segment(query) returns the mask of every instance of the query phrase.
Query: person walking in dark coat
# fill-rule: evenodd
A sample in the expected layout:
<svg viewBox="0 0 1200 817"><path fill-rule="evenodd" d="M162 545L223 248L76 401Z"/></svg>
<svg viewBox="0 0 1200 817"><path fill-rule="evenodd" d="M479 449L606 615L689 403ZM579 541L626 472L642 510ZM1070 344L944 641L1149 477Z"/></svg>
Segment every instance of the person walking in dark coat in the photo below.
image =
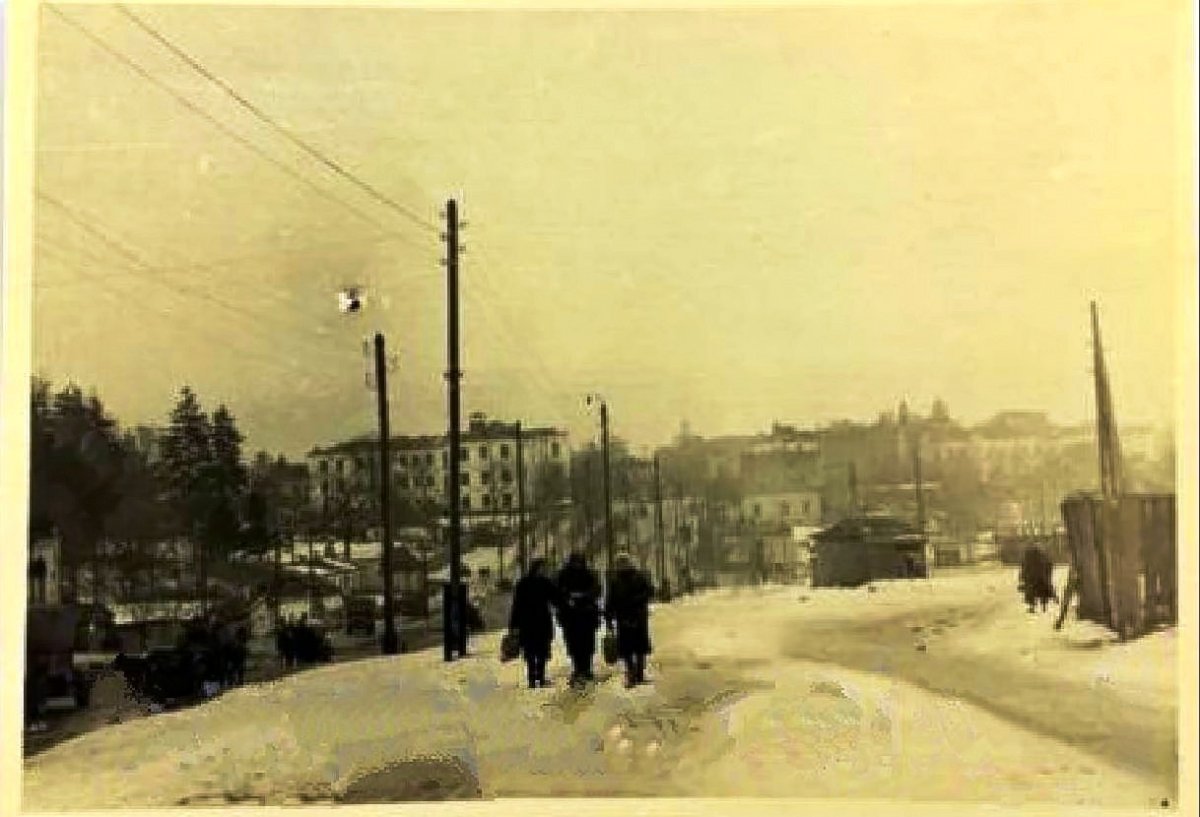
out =
<svg viewBox="0 0 1200 817"><path fill-rule="evenodd" d="M618 652L626 666L626 686L631 687L645 682L645 659L651 652L649 629L649 605L653 595L653 586L645 574L637 569L632 560L627 554L620 554L615 561L615 569L610 579L604 614L608 629L612 630L615 624Z"/></svg>
<svg viewBox="0 0 1200 817"><path fill-rule="evenodd" d="M295 665L295 628L290 621L282 620L276 635L276 644L283 668L288 670Z"/></svg>
<svg viewBox="0 0 1200 817"><path fill-rule="evenodd" d="M1020 587L1029 613L1035 612L1039 601L1043 612L1047 609L1048 602L1055 594L1053 587L1053 563L1045 553L1036 545L1031 545L1024 551L1020 572Z"/></svg>
<svg viewBox="0 0 1200 817"><path fill-rule="evenodd" d="M571 683L577 685L594 679L592 666L596 648L596 634L601 622L600 601L602 590L599 577L588 565L585 557L580 551L571 554L558 576L559 610L559 621L573 667Z"/></svg>
<svg viewBox="0 0 1200 817"><path fill-rule="evenodd" d="M1042 593L1040 597L1041 608L1044 613L1050 601L1057 601L1058 599L1054 581L1054 572L1055 566L1053 558L1048 554L1041 550L1042 568L1042 576L1041 589Z"/></svg>
<svg viewBox="0 0 1200 817"><path fill-rule="evenodd" d="M527 572L515 585L508 629L515 633L527 666L528 681L530 689L548 686L546 668L550 655L554 632L553 610L558 606L557 589L554 583L545 573L545 559L533 559Z"/></svg>

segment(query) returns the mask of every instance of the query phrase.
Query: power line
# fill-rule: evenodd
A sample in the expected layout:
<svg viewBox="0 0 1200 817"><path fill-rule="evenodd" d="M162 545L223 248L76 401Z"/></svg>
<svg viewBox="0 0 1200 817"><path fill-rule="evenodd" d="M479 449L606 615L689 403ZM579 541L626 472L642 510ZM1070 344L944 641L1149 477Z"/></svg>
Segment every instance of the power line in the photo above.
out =
<svg viewBox="0 0 1200 817"><path fill-rule="evenodd" d="M228 127L207 112L161 81L131 58L114 48L82 24L63 13L53 5L45 6L65 23L75 29L96 46L169 95L186 108L207 121L224 134L327 199L338 204L381 230L386 230L385 226L365 212L339 198L313 182L297 171Z"/></svg>
<svg viewBox="0 0 1200 817"><path fill-rule="evenodd" d="M500 309L496 310L498 321L493 322L490 310L485 309L481 312L489 322L498 327L506 335L513 346L520 349L523 356L533 364L533 371L544 396L549 397L552 403L567 405L571 401L559 391L557 398L549 366L532 346L523 346L518 339L517 332L512 327L513 322L505 317ZM498 288L491 280L486 267L482 266L476 268L480 274L477 279L488 292L491 301L498 307L504 302L498 295ZM481 253L485 261L492 261L487 251ZM468 288L468 293L475 295Z"/></svg>
<svg viewBox="0 0 1200 817"><path fill-rule="evenodd" d="M254 321L248 329L258 329L264 320L264 314L243 308L202 290L180 284L171 284L144 273L153 273L153 268L134 252L85 219L64 203L39 189L36 196L61 210L68 219L89 234L94 236L144 272L140 279L165 288L170 291L180 290L228 310L247 316ZM320 353L329 353L322 347L313 347L321 349Z"/></svg>
<svg viewBox="0 0 1200 817"><path fill-rule="evenodd" d="M390 242L404 237L389 233L351 241L339 241L323 242L304 247L283 248L275 251L250 254L211 261L176 264L148 267L145 271L152 271L163 276L190 275L195 272L221 269L275 257L279 255L302 254L352 245L376 245ZM131 271L126 273L111 273L102 277L118 279L142 275L143 271ZM63 284L34 283L37 288L56 288ZM403 281L419 276L404 276Z"/></svg>
<svg viewBox="0 0 1200 817"><path fill-rule="evenodd" d="M90 271L83 272L87 263L104 263L96 260L97 256L82 252L77 248L52 244L43 239L39 239L37 245L42 252L51 250L48 259L76 272L76 282L81 283L85 282L97 287L103 293L111 295L110 290L114 276L108 276ZM336 353L325 347L320 347L310 343L304 343L305 351L313 357L326 357L332 364ZM221 345L227 347L232 345L231 339L244 330L245 325L238 321L237 328L224 335L213 335L209 333L210 337L219 340ZM269 342L277 340L258 327L253 327L257 331L243 335ZM145 298L123 295L128 299L121 303L135 302L144 309L154 311L147 303ZM167 286L167 294L186 304L188 297ZM77 253L80 258L72 258L69 253L64 252L64 247ZM154 312L162 317L168 317L167 310ZM57 288L49 291L70 292L69 289ZM38 288L39 294L44 294L47 288ZM290 344L293 348L298 344L293 340ZM127 281L120 281L124 284L132 283ZM123 289L112 291L127 292Z"/></svg>
<svg viewBox="0 0 1200 817"><path fill-rule="evenodd" d="M146 33L223 91L240 105L328 168L366 192L374 198L414 223L435 233L439 231L436 226L366 182L274 120L257 106L215 75L210 70L125 6L117 4L116 9Z"/></svg>
<svg viewBox="0 0 1200 817"><path fill-rule="evenodd" d="M59 258L55 261L82 277L91 278L99 283L98 291L123 309L132 305L139 308L144 312L163 321L168 328L177 332L181 331L180 316L166 313L151 307L142 299L130 294L120 294L111 288L111 284L101 276L86 271L81 267ZM231 343L228 336L212 332L202 325L190 327L213 340L218 348L226 348L236 352L239 360L251 359L274 368L283 368L289 371L303 371L302 366L282 360L267 356L245 345L238 346Z"/></svg>

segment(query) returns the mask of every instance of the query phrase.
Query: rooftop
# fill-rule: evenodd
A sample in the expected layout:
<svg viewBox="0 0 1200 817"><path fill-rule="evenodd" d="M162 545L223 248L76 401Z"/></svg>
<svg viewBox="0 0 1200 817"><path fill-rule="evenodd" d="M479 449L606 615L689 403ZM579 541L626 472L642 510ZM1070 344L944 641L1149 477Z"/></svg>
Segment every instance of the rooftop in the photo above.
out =
<svg viewBox="0 0 1200 817"><path fill-rule="evenodd" d="M516 437L518 423L514 421L489 420L477 414L472 416L466 428L462 429L460 440L465 443L496 439L511 440ZM315 447L309 452L309 456L337 454L374 453L380 444L377 435L364 434L344 441ZM448 444L448 434L436 435L395 435L390 438L391 451L416 451L443 450ZM522 426L521 434L524 439L566 437L567 430L544 426Z"/></svg>

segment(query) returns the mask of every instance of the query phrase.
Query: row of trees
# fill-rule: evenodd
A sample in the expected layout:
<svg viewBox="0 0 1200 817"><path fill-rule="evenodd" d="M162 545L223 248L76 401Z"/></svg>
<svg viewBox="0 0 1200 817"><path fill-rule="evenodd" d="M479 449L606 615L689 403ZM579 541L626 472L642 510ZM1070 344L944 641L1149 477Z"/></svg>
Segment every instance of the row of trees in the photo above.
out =
<svg viewBox="0 0 1200 817"><path fill-rule="evenodd" d="M209 567L213 560L225 560L233 549L264 550L278 543L281 533L278 510L283 501L273 476L288 463L259 454L253 469L246 467L242 452L243 437L231 412L222 404L207 414L192 388L183 387L156 448L141 446L135 433L122 429L98 396L69 383L56 390L50 382L39 378L32 383L31 400L30 538L58 537L61 544L63 595L69 597L78 593L80 568L90 563L94 598L105 566L125 577L149 570L152 584L155 567L162 560L157 546L172 540L190 543L199 595L206 602ZM266 460L272 468L258 468Z"/></svg>

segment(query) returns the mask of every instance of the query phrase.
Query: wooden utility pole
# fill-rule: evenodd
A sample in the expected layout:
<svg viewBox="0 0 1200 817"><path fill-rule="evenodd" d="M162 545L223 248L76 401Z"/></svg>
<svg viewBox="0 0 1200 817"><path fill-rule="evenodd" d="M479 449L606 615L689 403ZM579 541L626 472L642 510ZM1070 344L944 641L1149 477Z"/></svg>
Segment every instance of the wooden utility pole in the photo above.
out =
<svg viewBox="0 0 1200 817"><path fill-rule="evenodd" d="M614 566L614 551L612 522L610 480L609 445L608 412L606 401L601 400L600 412L601 416L603 477L606 556L607 571L611 576Z"/></svg>
<svg viewBox="0 0 1200 817"><path fill-rule="evenodd" d="M1104 499L1117 499L1122 493L1121 452L1113 412L1110 388L1102 347L1097 307L1096 302L1091 302L1091 311L1094 359L1093 366L1096 396L1097 426L1101 488Z"/></svg>
<svg viewBox="0 0 1200 817"><path fill-rule="evenodd" d="M913 469L916 505L916 519L918 531L922 536L925 532L925 513L921 467L921 459L919 433L914 431L912 443Z"/></svg>
<svg viewBox="0 0 1200 817"><path fill-rule="evenodd" d="M281 609L282 575L281 565L282 547L282 537L277 530L275 535L274 550L274 562L273 581L274 587L272 611L276 630L280 627Z"/></svg>
<svg viewBox="0 0 1200 817"><path fill-rule="evenodd" d="M523 439L521 422L517 421L515 426L516 452L518 523L518 562L520 575L524 575L527 568L527 550L525 516L525 486L523 460Z"/></svg>
<svg viewBox="0 0 1200 817"><path fill-rule="evenodd" d="M655 454L653 460L653 467L655 486L656 524L658 543L658 555L659 571L658 583L661 589L667 587L667 569L666 546L662 501L662 490L659 457Z"/></svg>
<svg viewBox="0 0 1200 817"><path fill-rule="evenodd" d="M448 367L446 378L448 383L449 445L449 581L443 601L443 635L444 659L448 662L466 654L465 612L462 608L461 553L462 521L461 516L461 422L460 383L461 379L459 337L458 217L457 202L451 198L446 205L446 246L448 329Z"/></svg>
<svg viewBox="0 0 1200 817"><path fill-rule="evenodd" d="M383 655L395 655L398 650L398 637L395 624L391 522L390 488L391 480L389 441L389 419L385 341L383 333L377 333L374 340L375 352L376 383L380 433L380 490L382 535L381 550L382 563L384 632L381 646Z"/></svg>

